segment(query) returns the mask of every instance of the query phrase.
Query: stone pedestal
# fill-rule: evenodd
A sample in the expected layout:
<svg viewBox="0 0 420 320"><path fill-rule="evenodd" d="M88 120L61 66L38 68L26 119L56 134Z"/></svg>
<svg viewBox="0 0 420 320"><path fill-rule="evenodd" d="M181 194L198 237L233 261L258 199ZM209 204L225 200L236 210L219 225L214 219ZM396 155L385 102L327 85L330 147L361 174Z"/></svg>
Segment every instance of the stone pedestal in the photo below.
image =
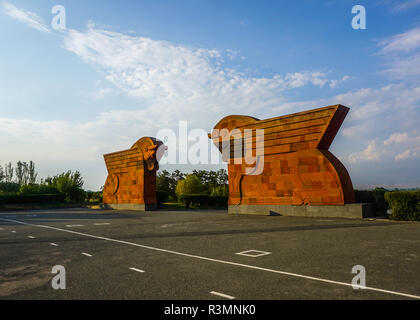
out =
<svg viewBox="0 0 420 320"><path fill-rule="evenodd" d="M122 204L102 204L101 207L105 209L125 210L142 211L152 211L157 210L157 205L155 204L126 204L120 203Z"/></svg>
<svg viewBox="0 0 420 320"><path fill-rule="evenodd" d="M298 206L288 205L229 205L228 210L229 214L267 215L294 216L309 217L332 218L347 218L360 219L372 217L373 215L372 205L363 203L352 203L354 204L336 205L302 205Z"/></svg>

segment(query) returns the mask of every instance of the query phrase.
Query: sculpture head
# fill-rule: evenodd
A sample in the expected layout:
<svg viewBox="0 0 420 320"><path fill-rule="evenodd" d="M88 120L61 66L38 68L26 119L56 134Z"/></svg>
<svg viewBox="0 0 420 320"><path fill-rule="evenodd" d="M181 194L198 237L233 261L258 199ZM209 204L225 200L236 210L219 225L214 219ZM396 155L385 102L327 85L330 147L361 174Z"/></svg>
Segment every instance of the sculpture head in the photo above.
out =
<svg viewBox="0 0 420 320"><path fill-rule="evenodd" d="M164 145L163 142L155 138L149 137L143 137L136 142L130 149L138 149L142 152L143 156L143 160L145 161L145 167L150 171L159 169L159 162L167 150L167 146Z"/></svg>
<svg viewBox="0 0 420 320"><path fill-rule="evenodd" d="M231 144L235 139L237 143L243 143L243 128L253 127L251 126L260 120L253 117L248 116L236 115L231 115L226 117L219 121L208 136L219 150L221 152L223 161L228 162L230 158L232 149L233 151L235 145Z"/></svg>

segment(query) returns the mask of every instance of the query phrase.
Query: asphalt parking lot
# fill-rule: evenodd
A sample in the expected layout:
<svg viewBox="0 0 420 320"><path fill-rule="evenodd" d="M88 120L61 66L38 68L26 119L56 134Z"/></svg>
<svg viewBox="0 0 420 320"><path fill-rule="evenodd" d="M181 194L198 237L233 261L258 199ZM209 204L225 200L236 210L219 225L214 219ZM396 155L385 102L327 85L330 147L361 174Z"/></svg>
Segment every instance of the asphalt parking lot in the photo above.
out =
<svg viewBox="0 0 420 320"><path fill-rule="evenodd" d="M363 220L285 217L279 216L230 216L224 211L201 210L141 212L77 209L0 213L0 299L135 299L150 300L160 299L247 300L270 299L420 299L420 222L393 222L385 220ZM53 290L51 283L54 276L51 272L54 265L63 265L66 271L66 290ZM354 289L351 284L354 276L352 267L361 264L366 270L366 289Z"/></svg>

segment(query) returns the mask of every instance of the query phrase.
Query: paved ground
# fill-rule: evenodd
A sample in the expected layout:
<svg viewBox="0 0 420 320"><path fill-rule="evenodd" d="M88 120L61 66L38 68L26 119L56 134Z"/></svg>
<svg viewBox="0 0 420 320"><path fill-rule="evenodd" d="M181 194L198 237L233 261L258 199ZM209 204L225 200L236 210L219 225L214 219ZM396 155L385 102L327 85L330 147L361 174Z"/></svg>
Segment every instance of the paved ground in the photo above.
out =
<svg viewBox="0 0 420 320"><path fill-rule="evenodd" d="M251 299L411 299L420 298L420 223L359 220L252 216L228 216L225 211L176 211L138 212L71 209L41 211L0 213L0 299ZM54 290L51 285L53 265L63 265L66 270L66 290ZM366 289L352 289L352 267L356 265L363 265L366 270ZM258 250L270 253L257 257L236 254L248 250Z"/></svg>

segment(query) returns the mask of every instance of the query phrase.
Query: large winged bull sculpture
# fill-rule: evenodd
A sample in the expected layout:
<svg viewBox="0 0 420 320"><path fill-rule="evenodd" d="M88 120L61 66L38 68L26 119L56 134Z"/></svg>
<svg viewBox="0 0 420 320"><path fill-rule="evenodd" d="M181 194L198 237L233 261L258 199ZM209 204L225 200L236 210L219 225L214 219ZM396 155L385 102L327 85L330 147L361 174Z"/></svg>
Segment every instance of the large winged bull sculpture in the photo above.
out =
<svg viewBox="0 0 420 320"><path fill-rule="evenodd" d="M281 205L297 206L308 205L312 206L349 204L354 202L354 193L351 179L344 165L328 150L350 108L340 105L334 105L326 107L268 119L261 120L247 116L234 115L228 116L219 121L209 136L222 153L224 160L228 162L229 190L229 211L233 213L253 213L243 207L250 206L255 210L262 206L266 212L274 208L278 211ZM250 165L246 158L247 153L256 161Z"/></svg>

